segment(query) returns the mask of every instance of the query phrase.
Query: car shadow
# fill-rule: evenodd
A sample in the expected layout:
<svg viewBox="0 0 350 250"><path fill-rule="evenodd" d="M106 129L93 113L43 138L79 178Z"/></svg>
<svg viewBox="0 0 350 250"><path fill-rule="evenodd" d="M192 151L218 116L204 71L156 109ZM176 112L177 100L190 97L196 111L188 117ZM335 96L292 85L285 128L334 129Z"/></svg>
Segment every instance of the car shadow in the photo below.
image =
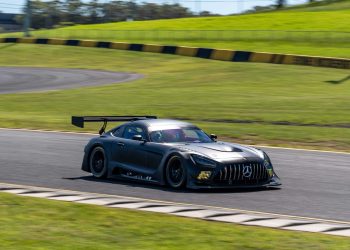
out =
<svg viewBox="0 0 350 250"><path fill-rule="evenodd" d="M350 75L348 76L347 76L344 78L337 80L331 80L325 81L325 82L333 84L340 84L345 82L349 80L350 80Z"/></svg>
<svg viewBox="0 0 350 250"><path fill-rule="evenodd" d="M116 184L128 187L141 187L141 188L157 190L175 193L249 193L253 192L276 191L281 189L278 187L269 187L247 188L219 188L221 189L216 188L196 189L191 189L185 188L177 190L169 187L151 183L142 183L141 181L133 180L126 180L114 178L104 179L99 179L89 175L90 176L71 177L67 177L62 179L71 180L81 180L85 181L102 183L111 184Z"/></svg>

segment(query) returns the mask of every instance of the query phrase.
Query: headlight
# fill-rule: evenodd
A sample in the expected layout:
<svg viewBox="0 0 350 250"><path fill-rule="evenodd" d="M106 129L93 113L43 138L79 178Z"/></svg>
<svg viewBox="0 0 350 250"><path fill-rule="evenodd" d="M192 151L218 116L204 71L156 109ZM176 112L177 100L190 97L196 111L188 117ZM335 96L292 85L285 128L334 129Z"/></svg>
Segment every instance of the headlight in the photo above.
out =
<svg viewBox="0 0 350 250"><path fill-rule="evenodd" d="M272 164L269 157L268 156L264 151L264 166L267 170L269 176L272 177L274 173Z"/></svg>
<svg viewBox="0 0 350 250"><path fill-rule="evenodd" d="M210 159L200 155L193 154L192 153L191 158L195 164L201 165L207 167L216 167L216 162Z"/></svg>
<svg viewBox="0 0 350 250"><path fill-rule="evenodd" d="M270 159L266 153L264 151L264 167L266 167L268 169L272 169L273 167Z"/></svg>

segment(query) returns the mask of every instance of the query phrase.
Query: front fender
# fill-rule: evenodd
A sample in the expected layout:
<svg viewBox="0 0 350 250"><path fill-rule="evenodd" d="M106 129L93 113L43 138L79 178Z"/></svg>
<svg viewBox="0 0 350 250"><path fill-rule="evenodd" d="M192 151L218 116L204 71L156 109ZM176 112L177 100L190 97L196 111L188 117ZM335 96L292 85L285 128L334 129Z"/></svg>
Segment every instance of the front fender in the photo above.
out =
<svg viewBox="0 0 350 250"><path fill-rule="evenodd" d="M173 150L169 150L165 155L162 160L158 168L158 172L157 170L158 176L159 184L164 185L166 185L165 174L165 168L167 163L172 156L177 155L181 157L182 158L186 168L188 169L188 161L190 161L190 156L188 152L184 152ZM188 177L188 174L187 175Z"/></svg>

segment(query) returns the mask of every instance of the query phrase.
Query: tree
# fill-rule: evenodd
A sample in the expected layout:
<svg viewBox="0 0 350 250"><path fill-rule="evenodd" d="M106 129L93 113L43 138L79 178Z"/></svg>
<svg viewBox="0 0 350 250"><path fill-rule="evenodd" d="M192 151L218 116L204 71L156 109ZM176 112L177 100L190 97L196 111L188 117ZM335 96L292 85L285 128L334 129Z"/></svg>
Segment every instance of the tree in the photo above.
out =
<svg viewBox="0 0 350 250"><path fill-rule="evenodd" d="M98 23L102 22L102 18L101 20L102 14L102 7L98 0L93 0L87 4L87 11L89 19L88 22L91 23Z"/></svg>
<svg viewBox="0 0 350 250"><path fill-rule="evenodd" d="M135 1L115 1L100 3L99 0L91 0L88 2L81 0L56 0L46 1L32 0L31 4L32 16L32 28L36 29L47 28L52 28L58 25L77 24L81 24L124 21L130 18L137 20L147 20L171 18L177 18L193 16L193 13L188 9L178 4L172 4L138 3ZM19 14L18 19L23 24L23 17ZM211 15L211 12L203 12L202 15Z"/></svg>
<svg viewBox="0 0 350 250"><path fill-rule="evenodd" d="M127 19L128 15L128 8L125 2L121 1L111 1L113 2L106 3L103 5L102 10L103 21L106 22L124 21Z"/></svg>
<svg viewBox="0 0 350 250"><path fill-rule="evenodd" d="M284 8L286 4L286 0L277 0L276 8L279 9L283 8L283 6Z"/></svg>
<svg viewBox="0 0 350 250"><path fill-rule="evenodd" d="M64 17L64 21L68 22L77 23L84 23L84 20L81 19L86 19L83 11L84 3L79 0L65 0L64 4L63 2Z"/></svg>
<svg viewBox="0 0 350 250"><path fill-rule="evenodd" d="M47 1L46 10L47 15L46 22L45 28L51 28L62 21L62 4L60 0L56 0L48 2Z"/></svg>

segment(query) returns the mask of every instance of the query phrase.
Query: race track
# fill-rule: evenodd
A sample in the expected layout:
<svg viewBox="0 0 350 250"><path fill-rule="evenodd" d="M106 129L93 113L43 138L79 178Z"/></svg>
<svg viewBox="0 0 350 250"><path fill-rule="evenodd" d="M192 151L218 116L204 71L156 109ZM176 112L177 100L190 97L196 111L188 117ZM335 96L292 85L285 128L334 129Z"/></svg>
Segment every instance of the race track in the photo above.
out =
<svg viewBox="0 0 350 250"><path fill-rule="evenodd" d="M108 194L113 194L151 199L240 209L335 220L350 222L350 154L281 149L264 148L270 155L277 171L283 182L282 188L274 190L254 190L250 191L238 190L208 191L176 191L163 187L114 180L100 181L93 178L87 173L80 170L84 146L92 135L86 135L12 130L0 129L0 182L74 190Z"/></svg>
<svg viewBox="0 0 350 250"><path fill-rule="evenodd" d="M140 74L113 72L96 70L70 69L41 68L29 67L0 67L0 94L30 92L36 92L84 87L89 86L117 83L134 80L142 77Z"/></svg>

